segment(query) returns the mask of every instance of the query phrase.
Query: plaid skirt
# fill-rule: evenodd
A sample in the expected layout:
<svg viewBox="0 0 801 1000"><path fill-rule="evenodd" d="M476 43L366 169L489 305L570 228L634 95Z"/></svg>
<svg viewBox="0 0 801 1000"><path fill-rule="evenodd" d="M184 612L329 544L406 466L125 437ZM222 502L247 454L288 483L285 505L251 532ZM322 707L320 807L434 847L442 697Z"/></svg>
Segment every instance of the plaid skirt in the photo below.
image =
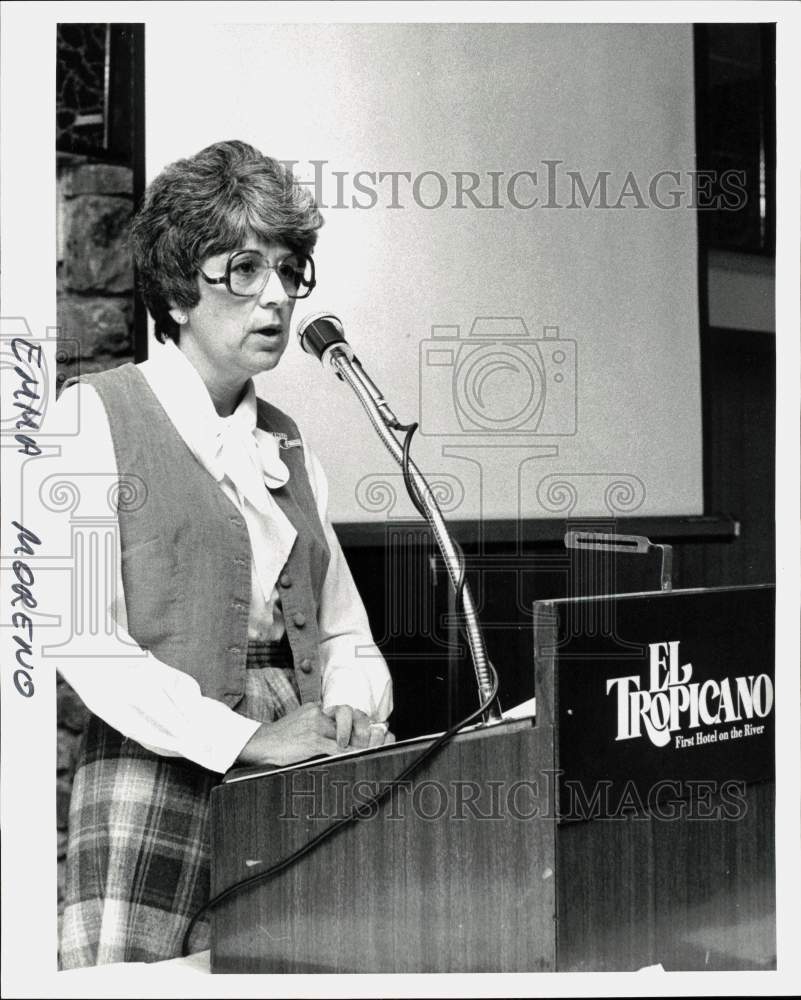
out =
<svg viewBox="0 0 801 1000"><path fill-rule="evenodd" d="M183 758L159 756L122 735L96 716L92 716L82 742L70 803L65 902L59 955L63 969L119 962L151 962L178 957L189 920L210 897L209 798L221 776ZM299 707L300 700L288 642L248 644L245 695L235 711L260 721L271 721ZM201 921L192 933L191 951L208 949L209 923Z"/></svg>

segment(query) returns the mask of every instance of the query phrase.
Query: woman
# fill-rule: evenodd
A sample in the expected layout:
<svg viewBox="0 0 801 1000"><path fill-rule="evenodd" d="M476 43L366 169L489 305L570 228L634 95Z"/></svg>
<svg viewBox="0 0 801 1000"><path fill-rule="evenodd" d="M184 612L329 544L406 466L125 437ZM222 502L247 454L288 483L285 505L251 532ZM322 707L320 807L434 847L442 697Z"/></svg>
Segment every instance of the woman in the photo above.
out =
<svg viewBox="0 0 801 1000"><path fill-rule="evenodd" d="M120 961L153 961L178 956L185 926L209 894L208 806L210 789L231 765L284 764L393 739L384 725L392 706L390 675L370 636L367 618L326 513L326 478L291 418L256 396L252 378L277 366L286 347L294 303L315 287L312 252L322 219L312 198L280 164L242 142L222 142L169 166L151 183L133 229L134 253L146 301L161 345L146 362L87 377L79 383L82 427L91 427L91 443L82 434L81 453L98 473L114 469L125 485L118 502L121 578L115 616L122 644L119 656L63 664L59 668L93 713L81 748L72 795L61 955L64 968ZM208 947L203 934L194 934L193 949Z"/></svg>

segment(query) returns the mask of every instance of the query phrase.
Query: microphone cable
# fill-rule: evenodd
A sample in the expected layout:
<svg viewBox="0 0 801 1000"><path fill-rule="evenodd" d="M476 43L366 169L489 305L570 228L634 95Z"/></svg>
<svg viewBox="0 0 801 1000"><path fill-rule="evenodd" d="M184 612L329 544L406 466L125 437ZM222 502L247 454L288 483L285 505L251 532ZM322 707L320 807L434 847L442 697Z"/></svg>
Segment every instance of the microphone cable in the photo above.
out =
<svg viewBox="0 0 801 1000"><path fill-rule="evenodd" d="M402 474L410 499L425 523L428 523L428 518L416 485L409 470L411 441L420 424L415 422L407 425L397 425L397 429L405 432L402 455ZM465 562L463 550L457 541L451 537L451 542L456 550L459 562L459 574L454 589L454 603L457 608L463 604L463 592L465 581ZM465 631L464 622L460 622L460 630ZM491 704L494 699L489 699L488 704Z"/></svg>
<svg viewBox="0 0 801 1000"><path fill-rule="evenodd" d="M418 755L378 793L351 809L349 813L325 828L300 847L262 872L254 873L224 889L208 900L192 917L183 937L181 953L182 957L188 955L189 940L197 922L209 911L236 893L256 884L271 880L291 867L339 831L357 821L370 817L375 809L388 799L397 787L415 773L453 739L456 734L483 714L497 697L499 683L497 673L491 663L488 664L493 680L491 691L485 701L476 709L434 740L434 742Z"/></svg>

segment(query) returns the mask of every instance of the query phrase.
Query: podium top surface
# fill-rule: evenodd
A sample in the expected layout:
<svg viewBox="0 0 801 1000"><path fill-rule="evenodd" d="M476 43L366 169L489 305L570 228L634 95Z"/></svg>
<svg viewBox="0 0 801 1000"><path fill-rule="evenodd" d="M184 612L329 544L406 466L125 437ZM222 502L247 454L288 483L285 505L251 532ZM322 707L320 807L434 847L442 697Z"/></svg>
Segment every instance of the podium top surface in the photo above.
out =
<svg viewBox="0 0 801 1000"><path fill-rule="evenodd" d="M334 755L317 757L284 766L259 765L255 766L235 768L226 773L222 783L228 784L297 771L323 764L334 767L358 760L380 757L390 759L410 750L418 749L422 752L427 746L444 734L435 733L418 736L383 746L346 751ZM468 726L461 730L453 737L453 741L462 741L466 739L481 739L494 733L510 732L528 728L534 725L534 718L533 713L522 717L512 716L490 724L478 723Z"/></svg>
<svg viewBox="0 0 801 1000"><path fill-rule="evenodd" d="M722 587L684 588L675 588L667 591L655 590L639 591L611 594L601 594L555 598L548 598L540 599L534 602L535 607L545 605L558 605L604 601L620 601L641 598L662 599L680 596L725 594L746 591L768 591L775 590L775 583L763 583L761 584L733 585Z"/></svg>

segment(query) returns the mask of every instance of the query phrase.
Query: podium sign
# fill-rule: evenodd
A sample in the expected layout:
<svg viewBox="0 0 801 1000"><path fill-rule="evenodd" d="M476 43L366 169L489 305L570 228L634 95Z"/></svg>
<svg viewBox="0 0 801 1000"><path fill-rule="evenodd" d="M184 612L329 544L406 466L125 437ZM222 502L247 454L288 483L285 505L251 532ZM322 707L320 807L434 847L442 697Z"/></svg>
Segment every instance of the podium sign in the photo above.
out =
<svg viewBox="0 0 801 1000"><path fill-rule="evenodd" d="M560 815L563 819L611 818L623 814L649 811L667 815L680 808L687 815L702 815L712 797L722 797L724 817L733 818L741 811L745 784L774 778L774 588L767 586L552 601L535 604L535 650L539 712L553 704L557 720L556 764L559 773ZM593 622L613 622L614 628L598 635ZM602 604L612 603L615 614L609 615ZM555 678L556 689L550 693L548 679Z"/></svg>

